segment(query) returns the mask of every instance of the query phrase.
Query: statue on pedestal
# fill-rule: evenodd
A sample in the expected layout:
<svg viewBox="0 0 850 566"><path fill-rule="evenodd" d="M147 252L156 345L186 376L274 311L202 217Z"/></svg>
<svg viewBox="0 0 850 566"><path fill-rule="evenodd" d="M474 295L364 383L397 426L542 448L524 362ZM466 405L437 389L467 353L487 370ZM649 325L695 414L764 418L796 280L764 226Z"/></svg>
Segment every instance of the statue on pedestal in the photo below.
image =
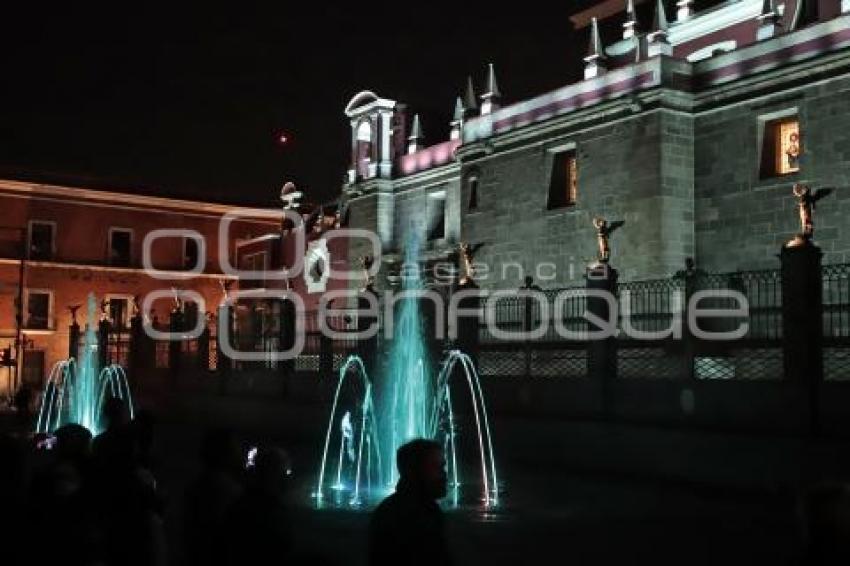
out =
<svg viewBox="0 0 850 566"><path fill-rule="evenodd" d="M70 313L71 317L71 325L78 325L77 318L77 311L81 308L82 304L77 304L75 305L71 305L67 307Z"/></svg>
<svg viewBox="0 0 850 566"><path fill-rule="evenodd" d="M369 274L369 272L374 262L373 256L369 255L365 255L359 257L357 261L364 272L364 276L365 284L362 291L372 290L374 283L374 277Z"/></svg>
<svg viewBox="0 0 850 566"><path fill-rule="evenodd" d="M793 187L793 194L798 200L797 207L801 225L801 231L786 245L789 247L797 247L810 244L813 238L814 226L813 213L817 202L831 193L834 190L830 188L819 189L813 192L809 187L800 183L796 183Z"/></svg>
<svg viewBox="0 0 850 566"><path fill-rule="evenodd" d="M593 226L597 229L598 250L597 264L607 264L610 259L610 245L609 240L612 233L625 224L624 220L609 222L605 219L601 217L595 217L593 220Z"/></svg>
<svg viewBox="0 0 850 566"><path fill-rule="evenodd" d="M465 286L474 281L475 272L474 271L474 255L484 244L480 243L473 246L464 242L459 243L460 265L460 275L458 280L459 286Z"/></svg>

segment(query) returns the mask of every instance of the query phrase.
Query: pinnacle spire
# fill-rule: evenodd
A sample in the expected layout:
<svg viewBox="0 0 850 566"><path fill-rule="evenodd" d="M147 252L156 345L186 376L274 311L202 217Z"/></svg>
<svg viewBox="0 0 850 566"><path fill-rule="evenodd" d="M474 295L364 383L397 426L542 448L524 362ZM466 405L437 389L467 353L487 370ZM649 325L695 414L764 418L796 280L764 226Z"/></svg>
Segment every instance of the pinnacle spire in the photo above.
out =
<svg viewBox="0 0 850 566"><path fill-rule="evenodd" d="M626 20L623 24L623 39L634 38L637 25L637 19L634 4L634 0L626 0Z"/></svg>
<svg viewBox="0 0 850 566"><path fill-rule="evenodd" d="M763 4L761 12L761 16L768 16L775 15L776 11L775 0L763 0Z"/></svg>
<svg viewBox="0 0 850 566"><path fill-rule="evenodd" d="M501 94L499 90L494 69L494 65L491 62L488 66L487 89L485 93L481 97L482 102L480 114L485 115L490 113L499 108L499 99L501 98Z"/></svg>
<svg viewBox="0 0 850 566"><path fill-rule="evenodd" d="M453 118L451 122L450 139L452 140L456 140L461 138L464 120L464 105L461 97L459 95L456 99L455 108L453 114Z"/></svg>
<svg viewBox="0 0 850 566"><path fill-rule="evenodd" d="M456 122L462 121L464 116L464 105L462 100L460 96L456 97L456 102L453 114L453 123Z"/></svg>
<svg viewBox="0 0 850 566"><path fill-rule="evenodd" d="M597 19L594 17L591 22L591 29L588 48L588 53L584 60L587 61L590 59L604 59L605 56L600 34Z"/></svg>
<svg viewBox="0 0 850 566"><path fill-rule="evenodd" d="M420 149L423 138L422 129L419 115L417 112L414 116L410 134L408 138L407 151L408 154L412 154Z"/></svg>
<svg viewBox="0 0 850 566"><path fill-rule="evenodd" d="M413 141L417 141L423 138L420 118L418 113L414 115L414 117L410 134L407 140Z"/></svg>
<svg viewBox="0 0 850 566"><path fill-rule="evenodd" d="M499 91L494 68L494 66L491 62L488 67L487 91L484 96L488 95L492 98L496 98L501 96Z"/></svg>
<svg viewBox="0 0 850 566"><path fill-rule="evenodd" d="M476 96L471 76L469 76L467 82L466 90L463 101L464 110L468 112L474 111L478 109L477 99Z"/></svg>
<svg viewBox="0 0 850 566"><path fill-rule="evenodd" d="M665 11L663 0L657 0L656 5L656 10L653 22L652 32L655 33L662 32L666 35L669 29L669 25L666 14L666 9Z"/></svg>

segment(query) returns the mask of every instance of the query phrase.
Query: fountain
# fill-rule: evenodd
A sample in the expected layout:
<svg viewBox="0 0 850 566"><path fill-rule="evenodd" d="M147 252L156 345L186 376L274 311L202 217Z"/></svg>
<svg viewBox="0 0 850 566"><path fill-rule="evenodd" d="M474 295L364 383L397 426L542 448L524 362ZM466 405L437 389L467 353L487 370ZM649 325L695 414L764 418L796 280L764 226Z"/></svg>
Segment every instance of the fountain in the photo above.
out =
<svg viewBox="0 0 850 566"><path fill-rule="evenodd" d="M88 300L88 316L84 338L78 362L73 358L57 362L50 371L45 388L35 432L40 433L49 433L68 423L75 423L83 426L96 436L102 429L100 418L103 404L108 397L117 397L127 402L131 420L134 416L134 408L126 374L121 366L112 364L99 370L97 361L98 345L97 336L94 329L96 318L96 301L94 295L90 294Z"/></svg>
<svg viewBox="0 0 850 566"><path fill-rule="evenodd" d="M448 350L434 379L430 370L417 297L404 297L399 302L396 327L382 381L382 398L377 398L363 362L358 356L350 356L340 368L323 449L317 485L313 495L320 504L330 489L334 495L333 504L356 506L379 499L391 491L396 481L395 453L399 446L415 438L435 439L443 446L448 469L450 503L459 506L461 482L459 440L451 387L452 377L462 372L469 396L474 427L473 441L480 470L481 492L480 502L487 508L499 503L499 490L490 427L480 380L471 358L459 350ZM403 274L402 285L405 291L421 287L418 272L412 275ZM416 265L417 246L408 245L405 265ZM330 484L327 474L336 465L336 481ZM337 458L335 463L329 460L335 453ZM376 411L376 400L381 408Z"/></svg>

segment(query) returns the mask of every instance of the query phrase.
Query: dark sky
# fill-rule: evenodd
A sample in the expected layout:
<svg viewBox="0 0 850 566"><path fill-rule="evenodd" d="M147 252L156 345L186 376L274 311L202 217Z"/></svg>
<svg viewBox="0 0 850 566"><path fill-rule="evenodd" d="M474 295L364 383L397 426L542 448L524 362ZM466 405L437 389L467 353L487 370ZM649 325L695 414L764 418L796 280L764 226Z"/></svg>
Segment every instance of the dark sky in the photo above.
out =
<svg viewBox="0 0 850 566"><path fill-rule="evenodd" d="M519 100L579 80L588 30L573 32L568 16L590 0L562 1L551 6L516 3L514 9L498 8L496 2L455 3L403 2L382 6L371 2L351 3L339 8L318 1L295 3L282 0L273 9L249 11L232 2L226 11L177 11L173 8L98 9L76 8L63 13L40 3L34 12L4 21L0 62L6 80L0 95L0 162L3 176L35 176L190 198L274 205L283 180L294 180L314 201L336 197L346 168L350 133L343 109L350 96L365 88L408 105L421 114L427 142L446 140L454 98L471 72L480 95L487 62L494 62L505 101ZM275 141L280 130L288 133L292 141L284 147Z"/></svg>

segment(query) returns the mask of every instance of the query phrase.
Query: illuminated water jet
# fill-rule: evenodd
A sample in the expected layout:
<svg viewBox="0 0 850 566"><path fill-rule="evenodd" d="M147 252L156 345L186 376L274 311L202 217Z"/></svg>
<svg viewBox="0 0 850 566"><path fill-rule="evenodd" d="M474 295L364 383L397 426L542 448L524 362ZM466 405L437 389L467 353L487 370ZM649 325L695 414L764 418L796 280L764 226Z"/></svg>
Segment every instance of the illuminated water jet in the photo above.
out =
<svg viewBox="0 0 850 566"><path fill-rule="evenodd" d="M73 423L83 426L96 435L102 430L101 415L103 404L110 397L116 397L126 402L131 419L134 418L134 407L126 374L121 366L114 364L98 369L98 340L94 329L96 318L96 301L94 295L90 294L88 300L88 319L78 362L73 358L56 363L49 373L44 392L35 431L37 433L49 433L66 424Z"/></svg>

